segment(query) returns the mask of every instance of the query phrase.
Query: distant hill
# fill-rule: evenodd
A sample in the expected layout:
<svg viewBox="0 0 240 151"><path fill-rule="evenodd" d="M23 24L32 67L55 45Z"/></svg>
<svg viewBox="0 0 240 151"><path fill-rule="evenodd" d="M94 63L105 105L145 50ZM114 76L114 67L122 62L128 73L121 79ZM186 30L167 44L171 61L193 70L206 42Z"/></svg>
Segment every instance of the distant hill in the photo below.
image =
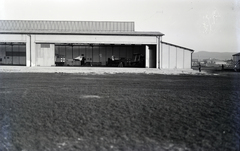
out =
<svg viewBox="0 0 240 151"><path fill-rule="evenodd" d="M228 60L232 59L232 55L237 53L235 52L211 52L202 51L198 52L194 52L192 58L193 59L197 59L201 60L206 59L213 58L221 60Z"/></svg>

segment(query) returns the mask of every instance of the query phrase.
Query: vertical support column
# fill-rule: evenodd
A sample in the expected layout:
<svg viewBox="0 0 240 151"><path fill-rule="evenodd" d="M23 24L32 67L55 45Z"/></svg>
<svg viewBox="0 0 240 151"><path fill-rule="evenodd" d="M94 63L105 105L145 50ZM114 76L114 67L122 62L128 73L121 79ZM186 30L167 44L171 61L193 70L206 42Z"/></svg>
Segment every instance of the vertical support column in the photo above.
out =
<svg viewBox="0 0 240 151"><path fill-rule="evenodd" d="M161 69L162 67L162 49L161 40L161 36L157 36L157 56L156 67L157 69Z"/></svg>
<svg viewBox="0 0 240 151"><path fill-rule="evenodd" d="M26 66L29 67L31 66L31 35L26 35Z"/></svg>
<svg viewBox="0 0 240 151"><path fill-rule="evenodd" d="M150 58L149 57L150 49L149 51L149 46L146 45L145 48L145 67L147 68L151 67L149 65Z"/></svg>
<svg viewBox="0 0 240 151"><path fill-rule="evenodd" d="M159 69L160 69L160 47L159 49L160 45L159 42L159 38L157 35L156 40L157 40L156 44L157 42L156 56L156 68Z"/></svg>
<svg viewBox="0 0 240 151"><path fill-rule="evenodd" d="M56 66L55 63L55 44L51 44L50 46L52 47L50 47L52 50L52 56L53 60L52 61L52 65L50 66Z"/></svg>
<svg viewBox="0 0 240 151"><path fill-rule="evenodd" d="M30 42L31 46L30 44L31 48L31 51L30 49L31 55L31 65L32 67L36 66L36 55L35 57L36 53L36 49L35 40L35 35L31 35L30 38Z"/></svg>
<svg viewBox="0 0 240 151"><path fill-rule="evenodd" d="M162 37L160 35L159 40L159 44L160 58L160 66L159 64L161 70L162 66L162 48L163 50L162 45Z"/></svg>
<svg viewBox="0 0 240 151"><path fill-rule="evenodd" d="M192 58L193 50L191 53L191 61L190 59L191 68L192 70Z"/></svg>

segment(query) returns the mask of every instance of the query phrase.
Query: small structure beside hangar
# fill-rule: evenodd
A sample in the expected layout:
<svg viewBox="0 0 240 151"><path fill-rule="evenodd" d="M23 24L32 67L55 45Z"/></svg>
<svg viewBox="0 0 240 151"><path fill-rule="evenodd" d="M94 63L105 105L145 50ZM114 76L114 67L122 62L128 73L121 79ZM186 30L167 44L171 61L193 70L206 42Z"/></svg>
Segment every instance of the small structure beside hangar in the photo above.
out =
<svg viewBox="0 0 240 151"><path fill-rule="evenodd" d="M235 53L237 54L233 54L233 62L236 63L239 61L240 61L240 53Z"/></svg>
<svg viewBox="0 0 240 151"><path fill-rule="evenodd" d="M237 53L233 55L233 59L234 69L236 71L240 71L240 53Z"/></svg>
<svg viewBox="0 0 240 151"><path fill-rule="evenodd" d="M41 66L56 66L60 65L67 66L111 66L152 68L165 69L190 69L193 50L161 41L164 34L157 32L143 32L135 31L135 27L134 22L118 22L84 21L55 21L25 20L0 20L0 65L21 65L30 67Z"/></svg>

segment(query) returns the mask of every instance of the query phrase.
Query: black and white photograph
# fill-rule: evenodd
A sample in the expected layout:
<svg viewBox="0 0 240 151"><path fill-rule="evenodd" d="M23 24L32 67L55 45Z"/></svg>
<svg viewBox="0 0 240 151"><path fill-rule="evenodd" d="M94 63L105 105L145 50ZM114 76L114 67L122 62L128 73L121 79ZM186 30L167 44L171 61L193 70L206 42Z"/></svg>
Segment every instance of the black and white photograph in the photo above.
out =
<svg viewBox="0 0 240 151"><path fill-rule="evenodd" d="M0 151L240 151L240 0L234 0L0 0Z"/></svg>

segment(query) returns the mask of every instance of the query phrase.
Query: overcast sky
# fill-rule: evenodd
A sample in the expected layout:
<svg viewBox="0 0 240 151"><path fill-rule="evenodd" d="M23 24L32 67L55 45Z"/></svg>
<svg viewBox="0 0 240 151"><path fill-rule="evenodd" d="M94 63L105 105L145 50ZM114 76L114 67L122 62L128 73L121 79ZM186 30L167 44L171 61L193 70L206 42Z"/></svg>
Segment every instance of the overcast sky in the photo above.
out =
<svg viewBox="0 0 240 151"><path fill-rule="evenodd" d="M135 31L158 31L164 33L163 41L200 51L229 52L240 52L240 0L0 0L0 20L61 20L84 21L135 21Z"/></svg>

